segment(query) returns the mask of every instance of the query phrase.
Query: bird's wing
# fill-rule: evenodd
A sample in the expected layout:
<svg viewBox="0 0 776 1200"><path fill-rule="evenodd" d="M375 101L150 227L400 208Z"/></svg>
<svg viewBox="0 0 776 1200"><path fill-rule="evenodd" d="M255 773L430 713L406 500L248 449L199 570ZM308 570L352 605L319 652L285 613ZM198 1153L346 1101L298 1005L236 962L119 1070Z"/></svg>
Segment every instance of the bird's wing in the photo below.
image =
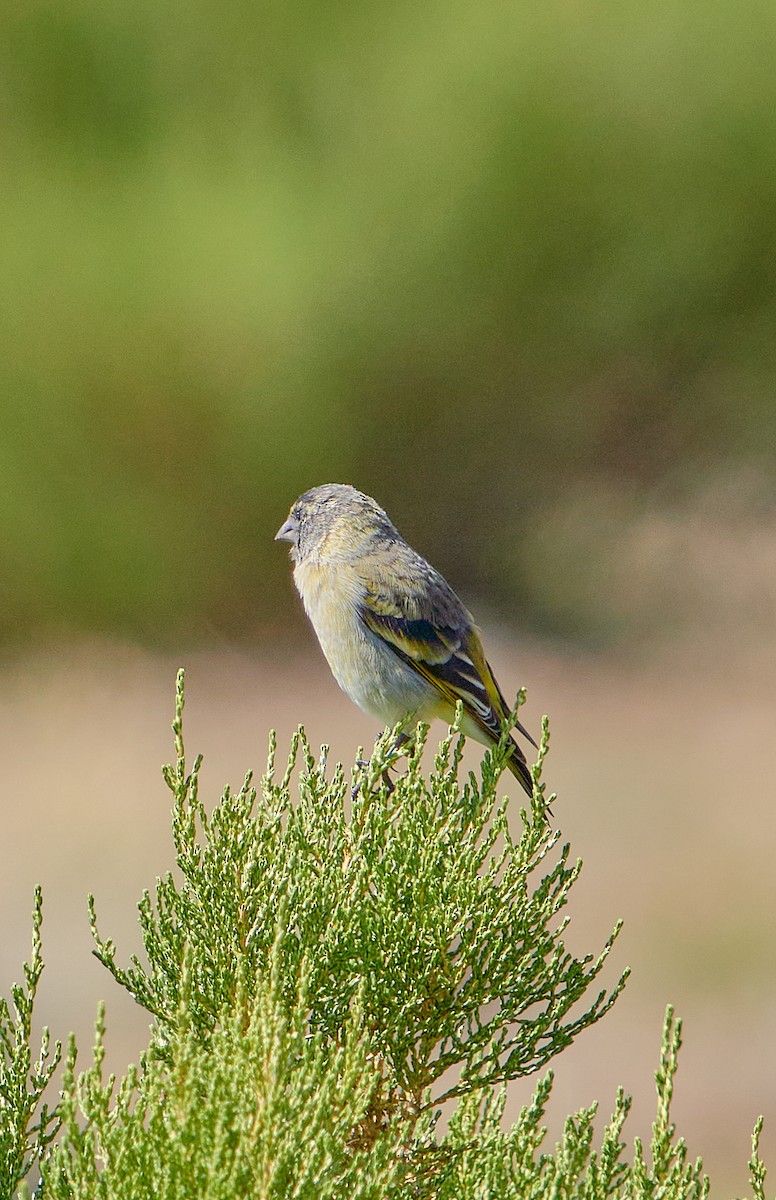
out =
<svg viewBox="0 0 776 1200"><path fill-rule="evenodd" d="M497 741L510 711L487 663L478 632L463 607L446 584L437 607L426 593L411 596L412 605L408 605L406 595L400 601L383 587L369 586L359 608L360 618L368 629L382 640L405 662L436 688L442 697L454 707L460 699L467 713L488 738ZM518 723L517 727L535 745L527 731ZM407 607L415 608L413 613L407 614ZM514 745L521 759L523 753Z"/></svg>

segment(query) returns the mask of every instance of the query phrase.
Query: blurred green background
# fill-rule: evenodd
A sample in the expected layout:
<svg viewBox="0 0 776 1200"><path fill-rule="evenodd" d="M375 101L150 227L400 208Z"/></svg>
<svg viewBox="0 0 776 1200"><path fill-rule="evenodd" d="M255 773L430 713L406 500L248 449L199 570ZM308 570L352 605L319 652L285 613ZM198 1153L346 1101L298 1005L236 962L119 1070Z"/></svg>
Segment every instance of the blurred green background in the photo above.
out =
<svg viewBox="0 0 776 1200"><path fill-rule="evenodd" d="M114 633L160 647L210 637L250 640L289 619L287 566L270 539L293 498L307 486L331 480L352 482L378 497L400 527L466 594L537 633L593 645L652 636L685 613L686 518L713 529L769 515L775 497L776 11L769 0L476 3L208 3L203 0L27 0L0 8L0 396L0 637L8 644L74 629ZM656 511L672 531L654 534Z"/></svg>

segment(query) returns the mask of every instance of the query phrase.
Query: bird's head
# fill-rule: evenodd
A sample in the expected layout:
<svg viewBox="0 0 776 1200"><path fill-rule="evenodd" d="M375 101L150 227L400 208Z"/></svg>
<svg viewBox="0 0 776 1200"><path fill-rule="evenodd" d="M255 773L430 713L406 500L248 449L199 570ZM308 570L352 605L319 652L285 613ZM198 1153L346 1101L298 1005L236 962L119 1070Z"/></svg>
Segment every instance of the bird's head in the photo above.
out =
<svg viewBox="0 0 776 1200"><path fill-rule="evenodd" d="M396 531L383 509L371 498L348 484L326 484L314 488L302 494L292 506L288 517L275 536L275 540L285 540L291 544L291 558L298 563L310 557L336 560L356 557L364 553L375 540L387 536L398 537Z"/></svg>

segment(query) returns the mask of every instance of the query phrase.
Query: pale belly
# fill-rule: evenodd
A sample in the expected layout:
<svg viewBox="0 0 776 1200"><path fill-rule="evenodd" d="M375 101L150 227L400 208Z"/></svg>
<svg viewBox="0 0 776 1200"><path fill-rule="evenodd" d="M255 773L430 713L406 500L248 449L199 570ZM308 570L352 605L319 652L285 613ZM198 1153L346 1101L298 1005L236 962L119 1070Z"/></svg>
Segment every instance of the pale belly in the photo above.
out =
<svg viewBox="0 0 776 1200"><path fill-rule="evenodd" d="M436 717L447 717L450 707L441 698L435 688L410 667L385 643L363 625L356 611L360 598L339 587L336 601L323 583L303 569L296 568L297 584L324 654L338 684L355 704L385 725L404 720L431 720Z"/></svg>

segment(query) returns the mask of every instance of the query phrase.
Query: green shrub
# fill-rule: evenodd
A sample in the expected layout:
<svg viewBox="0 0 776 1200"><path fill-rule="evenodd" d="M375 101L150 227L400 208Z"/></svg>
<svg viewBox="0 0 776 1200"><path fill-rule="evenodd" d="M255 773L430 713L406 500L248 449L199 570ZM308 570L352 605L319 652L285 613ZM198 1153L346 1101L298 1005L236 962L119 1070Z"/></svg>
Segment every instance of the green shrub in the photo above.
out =
<svg viewBox="0 0 776 1200"><path fill-rule="evenodd" d="M40 1106L59 1052L47 1063L48 1034L38 1064L29 1058L30 1018L40 971L40 895L36 898L32 962L26 969L27 989L14 989L15 1016L0 1008L2 1045L0 1198L10 1197L34 1164L38 1167L37 1196L54 1200L285 1198L347 1200L456 1200L633 1197L702 1198L709 1183L669 1121L681 1026L668 1008L657 1080L658 1106L648 1157L636 1138L631 1163L624 1158L623 1128L631 1102L620 1092L598 1150L593 1150L595 1105L569 1118L555 1151L544 1149L543 1117L553 1078L546 1073L511 1131L501 1128L507 1081L539 1070L615 1003L628 972L609 990L597 984L619 926L599 954L577 959L564 948L562 910L580 870L550 827L541 770L549 741L545 724L531 807L512 816L498 794L504 747L485 755L478 777L460 777L462 741L455 726L441 744L428 777L421 768L425 728L391 791L382 776L398 759L391 730L379 740L368 763L358 762L349 780L340 765L329 771L325 746L317 759L300 729L282 774L277 769L274 735L260 790L247 779L208 812L199 795L199 758L187 769L182 735L183 675L179 675L175 723L176 763L164 770L174 798L173 828L177 865L139 904L146 960L119 966L114 945L98 932L93 898L89 902L97 955L115 978L154 1016L150 1045L121 1080L103 1074L104 1015L100 1010L91 1066L79 1073L72 1041L55 1114ZM758 1122L751 1165L755 1200L763 1200L764 1169L757 1153Z"/></svg>
<svg viewBox="0 0 776 1200"><path fill-rule="evenodd" d="M37 887L34 901L31 962L24 964L25 984L12 987L10 1004L0 996L0 1200L12 1200L17 1186L27 1175L35 1162L41 1158L58 1130L58 1118L50 1112L42 1097L61 1057L61 1046L58 1041L52 1050L48 1028L42 1030L39 1054L34 1061L31 1045L34 1002L43 967L41 952L42 892Z"/></svg>

